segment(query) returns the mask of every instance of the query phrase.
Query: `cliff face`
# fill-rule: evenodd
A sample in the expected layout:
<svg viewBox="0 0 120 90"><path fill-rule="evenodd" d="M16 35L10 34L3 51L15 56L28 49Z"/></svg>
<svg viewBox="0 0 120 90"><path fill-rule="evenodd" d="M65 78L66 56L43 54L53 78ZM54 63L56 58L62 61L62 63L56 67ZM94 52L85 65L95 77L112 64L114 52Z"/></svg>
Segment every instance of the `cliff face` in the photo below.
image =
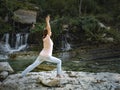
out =
<svg viewBox="0 0 120 90"><path fill-rule="evenodd" d="M22 78L20 77L21 75L20 73L16 74L10 75L2 82L0 82L0 90L49 90L47 89L54 90L52 89L57 90L120 90L120 74L114 73L100 72L102 73L94 73L82 72L64 71L63 74L64 76L61 78L57 78L55 77L56 73L56 71L51 71L47 72L34 72L28 73L28 75L27 76Z"/></svg>

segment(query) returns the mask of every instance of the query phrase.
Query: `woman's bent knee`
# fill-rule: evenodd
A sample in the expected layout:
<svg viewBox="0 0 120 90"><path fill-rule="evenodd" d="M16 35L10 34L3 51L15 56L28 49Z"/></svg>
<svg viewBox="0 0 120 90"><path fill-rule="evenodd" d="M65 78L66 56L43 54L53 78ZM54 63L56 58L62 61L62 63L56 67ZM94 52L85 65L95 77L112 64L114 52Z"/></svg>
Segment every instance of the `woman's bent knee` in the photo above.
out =
<svg viewBox="0 0 120 90"><path fill-rule="evenodd" d="M63 62L59 59L58 62L60 64Z"/></svg>

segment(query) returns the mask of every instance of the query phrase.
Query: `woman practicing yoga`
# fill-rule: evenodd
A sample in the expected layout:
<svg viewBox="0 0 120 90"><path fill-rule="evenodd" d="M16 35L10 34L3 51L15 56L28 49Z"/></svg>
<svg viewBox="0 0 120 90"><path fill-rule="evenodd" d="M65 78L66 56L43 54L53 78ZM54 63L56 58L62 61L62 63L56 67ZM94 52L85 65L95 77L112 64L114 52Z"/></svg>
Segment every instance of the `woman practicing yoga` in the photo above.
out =
<svg viewBox="0 0 120 90"><path fill-rule="evenodd" d="M61 77L61 60L57 58L52 56L53 46L53 42L51 38L52 33L51 30L50 21L49 23L50 19L50 17L49 14L46 18L46 27L43 33L43 48L36 60L35 59L34 63L27 67L22 73L22 77L26 76L25 75L36 67L44 61L52 62L57 64L57 75L55 76L60 77Z"/></svg>

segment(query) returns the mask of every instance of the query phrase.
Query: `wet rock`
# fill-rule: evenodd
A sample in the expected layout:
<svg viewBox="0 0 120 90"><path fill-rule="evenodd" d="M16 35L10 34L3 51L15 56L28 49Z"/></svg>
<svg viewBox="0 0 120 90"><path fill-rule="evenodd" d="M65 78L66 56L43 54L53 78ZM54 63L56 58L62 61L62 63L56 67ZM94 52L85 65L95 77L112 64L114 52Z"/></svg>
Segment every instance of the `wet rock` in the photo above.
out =
<svg viewBox="0 0 120 90"><path fill-rule="evenodd" d="M4 79L8 76L8 72L6 71L4 71L0 73L0 80L3 79Z"/></svg>

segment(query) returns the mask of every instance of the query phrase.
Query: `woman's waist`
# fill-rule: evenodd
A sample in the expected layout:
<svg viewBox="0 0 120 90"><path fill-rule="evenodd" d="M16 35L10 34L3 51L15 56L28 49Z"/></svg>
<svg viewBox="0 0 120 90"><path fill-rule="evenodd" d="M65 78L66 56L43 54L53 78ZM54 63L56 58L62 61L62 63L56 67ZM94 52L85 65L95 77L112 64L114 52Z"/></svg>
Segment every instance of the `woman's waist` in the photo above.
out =
<svg viewBox="0 0 120 90"><path fill-rule="evenodd" d="M53 50L52 46L51 48L45 47L41 50L46 52L53 51Z"/></svg>
<svg viewBox="0 0 120 90"><path fill-rule="evenodd" d="M52 55L52 50L48 50L44 49L40 52L40 55L46 55L44 56L48 55L46 56Z"/></svg>
<svg viewBox="0 0 120 90"><path fill-rule="evenodd" d="M53 46L50 46L44 45L43 49L46 50L54 49L53 48Z"/></svg>

